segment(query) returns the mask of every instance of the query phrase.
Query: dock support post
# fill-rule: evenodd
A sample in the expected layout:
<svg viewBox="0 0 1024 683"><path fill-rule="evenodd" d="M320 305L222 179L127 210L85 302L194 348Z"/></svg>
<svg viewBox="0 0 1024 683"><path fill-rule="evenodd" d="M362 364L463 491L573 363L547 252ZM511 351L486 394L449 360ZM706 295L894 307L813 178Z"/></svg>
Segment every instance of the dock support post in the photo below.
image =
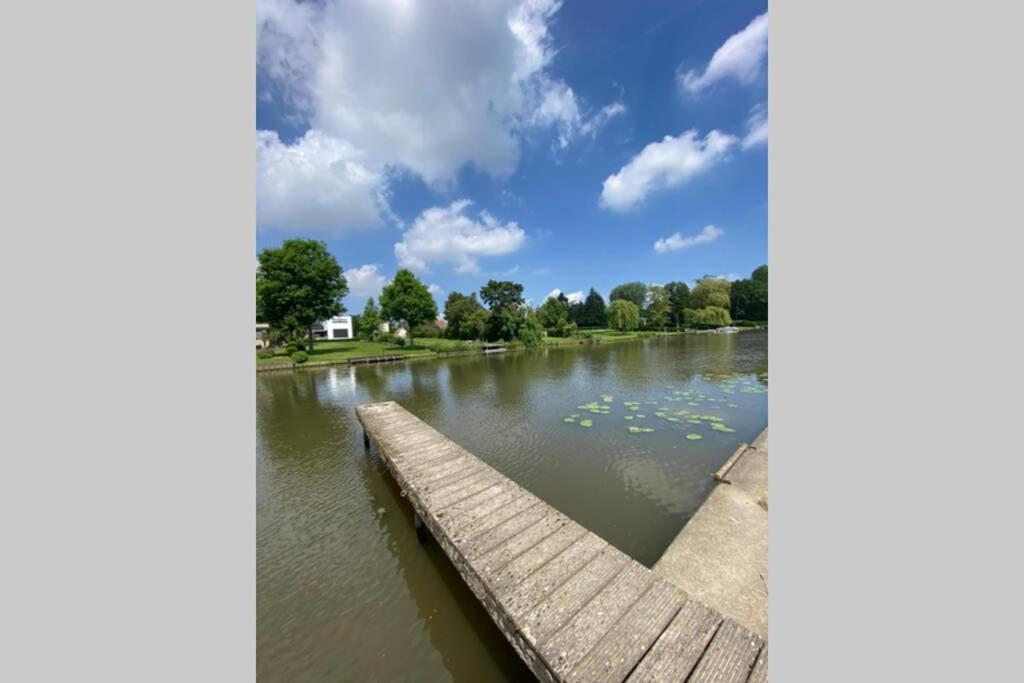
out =
<svg viewBox="0 0 1024 683"><path fill-rule="evenodd" d="M427 540L428 535L428 531L418 513L414 509L414 526L417 538L421 543Z"/></svg>
<svg viewBox="0 0 1024 683"><path fill-rule="evenodd" d="M367 432L364 429L363 434L364 449L368 451L370 448L370 440Z"/></svg>

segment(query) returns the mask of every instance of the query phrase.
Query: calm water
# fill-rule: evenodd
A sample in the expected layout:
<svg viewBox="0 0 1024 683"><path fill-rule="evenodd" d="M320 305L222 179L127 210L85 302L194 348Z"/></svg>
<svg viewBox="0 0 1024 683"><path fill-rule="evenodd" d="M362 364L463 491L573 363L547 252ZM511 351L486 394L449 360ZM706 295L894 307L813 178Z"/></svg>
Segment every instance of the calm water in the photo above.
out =
<svg viewBox="0 0 1024 683"><path fill-rule="evenodd" d="M529 673L435 543L418 544L411 522L411 511L374 452L366 455L353 410L359 403L394 400L486 462L645 565L651 566L711 491L711 473L744 441L750 442L767 424L767 333L750 332L733 335L705 335L385 365L261 374L257 380L257 668L263 681L423 680L452 681L531 680ZM594 402L601 407L597 415L582 407ZM655 431L630 433L630 425ZM725 428L711 429L715 416Z"/></svg>

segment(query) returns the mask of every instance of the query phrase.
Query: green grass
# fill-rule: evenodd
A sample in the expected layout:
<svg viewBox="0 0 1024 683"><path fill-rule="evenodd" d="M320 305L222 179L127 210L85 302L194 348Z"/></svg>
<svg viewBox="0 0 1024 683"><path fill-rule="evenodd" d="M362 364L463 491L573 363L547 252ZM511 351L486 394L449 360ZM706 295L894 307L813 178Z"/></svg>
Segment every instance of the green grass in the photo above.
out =
<svg viewBox="0 0 1024 683"><path fill-rule="evenodd" d="M313 352L309 352L309 363L326 361L347 360L384 356L418 356L433 355L439 352L450 352L477 348L479 344L457 340L434 338L415 339L415 347L399 346L389 342L345 341L319 341L315 343ZM290 360L283 349L276 349L277 356L270 358L257 358L257 364L282 363L290 363Z"/></svg>

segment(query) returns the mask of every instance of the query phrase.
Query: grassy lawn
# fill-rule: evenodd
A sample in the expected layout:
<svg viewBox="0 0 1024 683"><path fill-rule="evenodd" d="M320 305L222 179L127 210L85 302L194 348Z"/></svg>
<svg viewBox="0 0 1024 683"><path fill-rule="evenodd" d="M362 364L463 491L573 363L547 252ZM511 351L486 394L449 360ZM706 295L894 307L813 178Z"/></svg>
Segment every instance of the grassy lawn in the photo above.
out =
<svg viewBox="0 0 1024 683"><path fill-rule="evenodd" d="M473 349L480 345L470 342L462 342L458 340L424 338L415 340L415 347L398 346L388 342L370 342L358 340L350 341L318 341L309 356L309 362L358 359L370 357L402 355L407 356L420 356L443 352ZM283 349L278 349L275 358L256 358L258 364L291 362Z"/></svg>

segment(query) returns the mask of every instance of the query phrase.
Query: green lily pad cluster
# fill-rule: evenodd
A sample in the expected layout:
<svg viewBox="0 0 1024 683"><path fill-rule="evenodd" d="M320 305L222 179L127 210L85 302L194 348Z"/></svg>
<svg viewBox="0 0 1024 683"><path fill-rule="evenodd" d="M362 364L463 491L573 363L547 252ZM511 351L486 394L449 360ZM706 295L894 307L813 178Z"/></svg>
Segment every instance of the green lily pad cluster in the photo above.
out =
<svg viewBox="0 0 1024 683"><path fill-rule="evenodd" d="M631 425L628 429L630 433L643 433L652 432L655 430L652 428L644 427L640 427Z"/></svg>

